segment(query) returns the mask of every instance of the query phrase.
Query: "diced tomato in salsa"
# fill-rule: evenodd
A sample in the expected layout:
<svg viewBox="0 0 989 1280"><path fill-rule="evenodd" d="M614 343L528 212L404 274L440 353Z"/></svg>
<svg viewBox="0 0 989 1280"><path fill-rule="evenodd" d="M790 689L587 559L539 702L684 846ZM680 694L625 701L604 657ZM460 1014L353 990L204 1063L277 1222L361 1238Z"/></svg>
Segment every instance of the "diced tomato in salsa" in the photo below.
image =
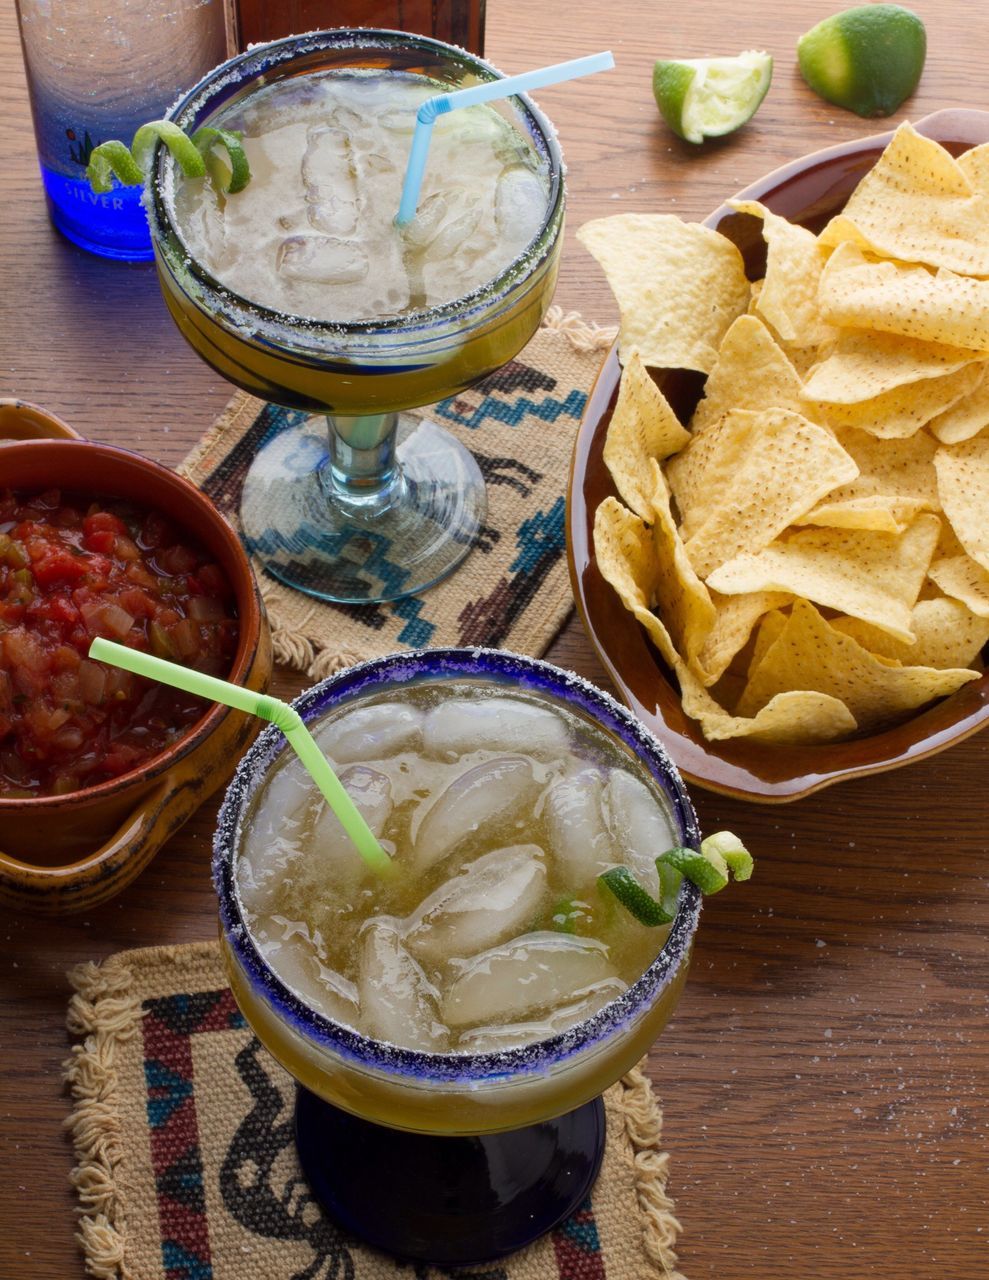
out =
<svg viewBox="0 0 989 1280"><path fill-rule="evenodd" d="M131 771L165 748L206 713L201 700L88 659L90 641L97 634L219 676L229 672L240 633L231 586L209 555L163 515L114 498L93 498L52 490L25 496L0 488L0 798L64 794Z"/></svg>

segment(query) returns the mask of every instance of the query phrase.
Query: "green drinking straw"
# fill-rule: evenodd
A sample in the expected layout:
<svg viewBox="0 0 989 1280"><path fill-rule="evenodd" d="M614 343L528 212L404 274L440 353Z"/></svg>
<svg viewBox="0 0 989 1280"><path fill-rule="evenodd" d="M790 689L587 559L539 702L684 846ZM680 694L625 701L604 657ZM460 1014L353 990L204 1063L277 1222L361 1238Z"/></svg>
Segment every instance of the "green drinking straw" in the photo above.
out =
<svg viewBox="0 0 989 1280"><path fill-rule="evenodd" d="M438 116L458 108L472 106L613 68L615 59L610 50L510 77L502 78L429 98L419 108L398 212L394 223L400 227L407 226L415 217L433 126Z"/></svg>
<svg viewBox="0 0 989 1280"><path fill-rule="evenodd" d="M101 638L92 641L89 651L90 657L147 678L259 717L276 725L291 744L367 865L378 874L389 874L395 869L392 860L376 839L363 816L341 783L298 712L289 704L270 695L263 694Z"/></svg>

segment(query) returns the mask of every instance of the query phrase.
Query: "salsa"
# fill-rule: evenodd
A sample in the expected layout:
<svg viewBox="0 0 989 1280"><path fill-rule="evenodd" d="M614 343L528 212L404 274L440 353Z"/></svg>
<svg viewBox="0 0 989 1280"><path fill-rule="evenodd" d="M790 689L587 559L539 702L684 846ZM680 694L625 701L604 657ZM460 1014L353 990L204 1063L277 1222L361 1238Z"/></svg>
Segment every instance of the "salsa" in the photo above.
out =
<svg viewBox="0 0 989 1280"><path fill-rule="evenodd" d="M0 798L59 795L93 785L132 770L170 744L206 713L203 700L87 658L91 639L100 636L218 676L228 675L237 645L239 627L232 587L210 555L164 515L121 499L84 496L53 489L29 496L0 489Z"/></svg>

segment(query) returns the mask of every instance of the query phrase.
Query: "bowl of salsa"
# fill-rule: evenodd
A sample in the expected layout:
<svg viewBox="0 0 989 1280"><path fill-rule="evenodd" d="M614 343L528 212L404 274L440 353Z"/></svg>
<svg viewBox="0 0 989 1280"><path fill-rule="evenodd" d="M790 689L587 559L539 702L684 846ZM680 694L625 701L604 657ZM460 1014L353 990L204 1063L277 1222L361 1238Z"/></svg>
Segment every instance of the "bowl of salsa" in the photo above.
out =
<svg viewBox="0 0 989 1280"><path fill-rule="evenodd" d="M88 658L89 644L97 635L254 688L266 688L271 668L270 640L254 578L238 537L205 495L170 470L129 451L76 438L35 438L0 444L0 903L47 912L88 909L116 893L136 876L163 843L225 779L256 728L241 714L146 681Z"/></svg>

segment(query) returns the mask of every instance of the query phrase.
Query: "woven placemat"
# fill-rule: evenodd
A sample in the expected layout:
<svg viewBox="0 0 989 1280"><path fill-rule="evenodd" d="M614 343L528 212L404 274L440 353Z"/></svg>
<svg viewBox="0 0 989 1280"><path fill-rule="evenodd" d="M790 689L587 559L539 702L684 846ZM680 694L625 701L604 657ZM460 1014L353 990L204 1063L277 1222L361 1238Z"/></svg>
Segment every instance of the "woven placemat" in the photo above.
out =
<svg viewBox="0 0 989 1280"><path fill-rule="evenodd" d="M320 680L357 661L406 648L487 645L538 656L543 653L573 606L565 558L565 490L573 444L587 396L614 333L552 307L543 326L519 356L475 387L417 413L438 423L465 443L477 460L488 486L488 516L477 544L452 576L419 596L383 605L334 605L320 603L275 581L255 566L271 624L276 661ZM179 470L206 493L236 527L245 472L259 448L272 436L304 415L238 393Z"/></svg>
<svg viewBox="0 0 989 1280"><path fill-rule="evenodd" d="M78 1161L71 1178L79 1198L80 1238L88 1273L103 1280L414 1280L449 1274L470 1280L681 1280L673 1248L679 1228L666 1189L668 1156L660 1151L661 1115L646 1077L636 1068L605 1094L608 1148L592 1196L568 1222L528 1249L487 1269L448 1271L396 1262L352 1239L321 1213L301 1176L292 1137L292 1081L252 1036L227 987L216 942L122 952L100 965L88 963L73 969L68 1025L77 1042L65 1071L74 1106L69 1122Z"/></svg>

